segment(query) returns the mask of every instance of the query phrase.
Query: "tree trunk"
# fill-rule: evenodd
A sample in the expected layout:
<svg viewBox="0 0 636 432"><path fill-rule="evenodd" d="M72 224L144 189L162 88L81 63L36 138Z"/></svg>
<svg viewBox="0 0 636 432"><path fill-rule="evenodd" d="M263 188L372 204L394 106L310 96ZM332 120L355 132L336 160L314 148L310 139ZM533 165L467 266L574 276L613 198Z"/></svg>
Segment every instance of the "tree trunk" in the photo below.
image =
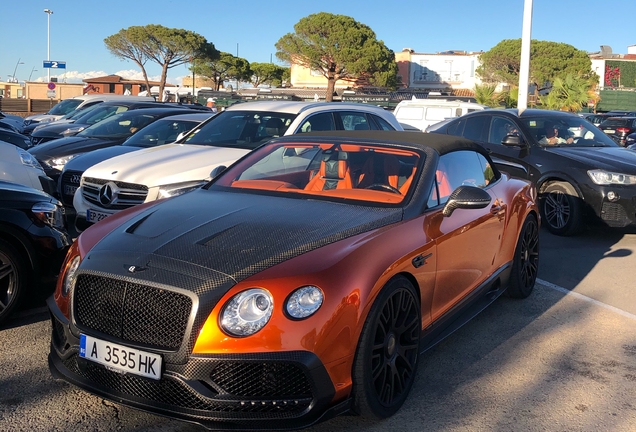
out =
<svg viewBox="0 0 636 432"><path fill-rule="evenodd" d="M335 76L330 74L327 78L327 85L326 96L325 98L326 102L332 102L333 100L333 94L334 92L336 79Z"/></svg>
<svg viewBox="0 0 636 432"><path fill-rule="evenodd" d="M167 62L162 65L162 71L160 80L159 91L159 98L163 103L163 97L165 85L167 78L168 63Z"/></svg>
<svg viewBox="0 0 636 432"><path fill-rule="evenodd" d="M147 92L148 96L150 96L152 97L150 90L150 86L149 81L147 74L147 73L143 64L135 61L137 63L141 70L146 84Z"/></svg>

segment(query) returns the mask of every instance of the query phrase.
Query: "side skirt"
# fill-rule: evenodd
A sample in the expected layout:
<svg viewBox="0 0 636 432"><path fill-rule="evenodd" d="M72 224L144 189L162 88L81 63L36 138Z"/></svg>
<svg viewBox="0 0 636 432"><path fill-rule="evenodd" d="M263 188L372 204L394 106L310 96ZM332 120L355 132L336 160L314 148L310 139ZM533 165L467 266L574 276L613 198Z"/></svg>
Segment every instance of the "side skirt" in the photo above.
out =
<svg viewBox="0 0 636 432"><path fill-rule="evenodd" d="M424 330L420 343L420 353L423 353L438 344L477 315L498 298L506 290L512 267L512 262L508 262L501 267L479 287L443 316Z"/></svg>

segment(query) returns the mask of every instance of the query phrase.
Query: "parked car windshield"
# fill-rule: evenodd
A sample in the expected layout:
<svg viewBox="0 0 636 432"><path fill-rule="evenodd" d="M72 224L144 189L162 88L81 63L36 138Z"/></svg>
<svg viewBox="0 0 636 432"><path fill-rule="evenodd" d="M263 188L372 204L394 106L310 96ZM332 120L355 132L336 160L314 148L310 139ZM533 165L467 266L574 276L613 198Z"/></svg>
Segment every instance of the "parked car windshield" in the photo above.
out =
<svg viewBox="0 0 636 432"><path fill-rule="evenodd" d="M64 115L69 113L77 108L84 100L78 99L65 99L59 103L54 106L47 114L52 115Z"/></svg>
<svg viewBox="0 0 636 432"><path fill-rule="evenodd" d="M92 125L97 123L113 115L121 113L128 111L128 106L116 105L99 105L87 112L83 112L82 115L75 117L75 122L79 124L85 124Z"/></svg>
<svg viewBox="0 0 636 432"><path fill-rule="evenodd" d="M610 118L601 123L599 127L624 127L631 128L636 125L636 119L632 118Z"/></svg>
<svg viewBox="0 0 636 432"><path fill-rule="evenodd" d="M413 187L423 159L416 151L368 145L329 143L312 144L306 143L274 143L267 144L225 171L210 187L223 187L246 192L250 190L307 197L314 199L345 199L377 204L393 205L402 203Z"/></svg>
<svg viewBox="0 0 636 432"><path fill-rule="evenodd" d="M155 119L155 115L146 114L142 114L141 110L135 110L114 115L104 120L89 127L76 135L81 137L104 138L109 138L116 139L126 137L131 135L151 122Z"/></svg>
<svg viewBox="0 0 636 432"><path fill-rule="evenodd" d="M183 143L188 144L254 149L267 140L284 135L287 129L296 117L296 114L274 112L252 111L224 111L186 137Z"/></svg>
<svg viewBox="0 0 636 432"><path fill-rule="evenodd" d="M522 117L521 119L536 139L539 145L552 146L556 145L574 147L617 147L618 145L601 130L584 119L579 117L559 116L547 116ZM556 133L560 141L556 144L551 144L547 142L546 137L551 137Z"/></svg>
<svg viewBox="0 0 636 432"><path fill-rule="evenodd" d="M164 119L151 123L125 141L122 145L126 146L143 147L152 147L174 142L180 133L189 131L201 122L193 120L174 120Z"/></svg>

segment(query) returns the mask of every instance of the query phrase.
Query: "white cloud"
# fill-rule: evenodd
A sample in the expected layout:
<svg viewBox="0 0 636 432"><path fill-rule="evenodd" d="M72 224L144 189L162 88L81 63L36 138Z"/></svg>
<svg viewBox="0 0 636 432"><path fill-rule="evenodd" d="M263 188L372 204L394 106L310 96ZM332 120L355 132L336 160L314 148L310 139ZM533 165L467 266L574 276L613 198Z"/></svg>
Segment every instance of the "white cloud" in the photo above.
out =
<svg viewBox="0 0 636 432"><path fill-rule="evenodd" d="M51 74L51 78L58 78L58 81L72 83L82 83L84 79L88 79L106 76L111 74L104 71L90 71L86 72L72 71L68 71L61 74ZM129 69L127 70L122 70L112 73L126 79L137 80L144 80L141 70ZM182 79L184 77L178 77L174 79L168 76L167 81L168 83L181 85ZM148 76L149 81L160 81L160 75ZM47 82L47 77L40 77L34 80L37 82Z"/></svg>

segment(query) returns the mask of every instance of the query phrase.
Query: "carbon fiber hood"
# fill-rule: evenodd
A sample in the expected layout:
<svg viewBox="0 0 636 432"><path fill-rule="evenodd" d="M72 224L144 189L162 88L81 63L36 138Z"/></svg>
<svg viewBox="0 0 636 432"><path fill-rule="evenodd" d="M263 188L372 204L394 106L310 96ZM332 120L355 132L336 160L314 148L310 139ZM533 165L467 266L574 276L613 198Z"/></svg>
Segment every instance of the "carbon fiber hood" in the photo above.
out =
<svg viewBox="0 0 636 432"><path fill-rule="evenodd" d="M247 193L224 192L200 189L171 199L128 220L101 239L88 254L81 267L85 269L139 279L189 290L200 296L211 289L224 287L223 293L237 282L279 263L334 242L402 220L402 209L365 207L324 201L265 196Z"/></svg>

